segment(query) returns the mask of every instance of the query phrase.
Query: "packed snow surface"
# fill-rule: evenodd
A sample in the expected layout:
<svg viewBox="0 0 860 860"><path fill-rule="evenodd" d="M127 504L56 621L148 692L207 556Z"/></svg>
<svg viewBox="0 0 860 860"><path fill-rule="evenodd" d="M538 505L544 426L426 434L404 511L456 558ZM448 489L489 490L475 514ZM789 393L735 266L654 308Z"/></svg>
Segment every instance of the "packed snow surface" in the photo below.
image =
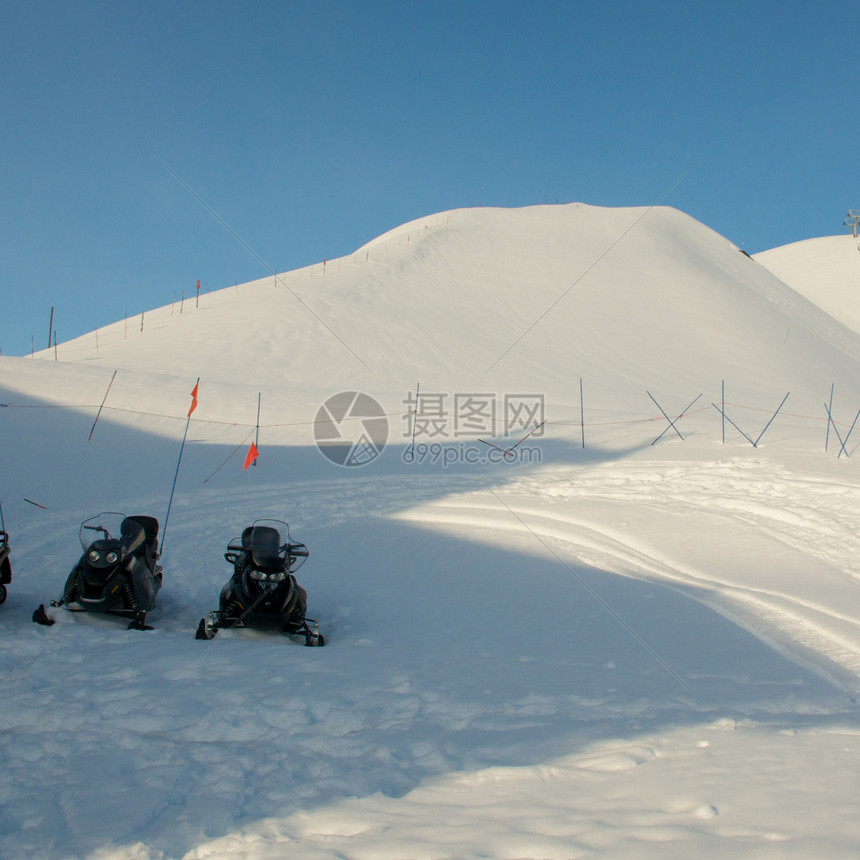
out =
<svg viewBox="0 0 860 860"><path fill-rule="evenodd" d="M346 257L151 310L28 358L0 357L0 499L12 550L13 579L0 612L0 857L148 860L222 858L477 858L854 857L860 840L856 810L860 788L860 493L854 424L860 405L860 304L839 315L800 282L808 262L851 304L839 245L822 241L752 260L707 227L673 209L606 209L574 206L456 210L405 224ZM223 557L228 542L259 516L286 520L311 554L298 576L328 644L308 649L272 631L228 630L207 643L193 638L198 620L214 607L231 569ZM32 610L58 596L80 551L77 526L90 515L108 510L159 517L165 585L147 632L130 630L117 618L50 608L54 627L33 625ZM357 457L340 466L316 447L324 401L351 390L372 396L384 415L385 444L337 397L327 412ZM257 464L242 469L251 440L259 444ZM187 416L198 377L198 407Z"/></svg>

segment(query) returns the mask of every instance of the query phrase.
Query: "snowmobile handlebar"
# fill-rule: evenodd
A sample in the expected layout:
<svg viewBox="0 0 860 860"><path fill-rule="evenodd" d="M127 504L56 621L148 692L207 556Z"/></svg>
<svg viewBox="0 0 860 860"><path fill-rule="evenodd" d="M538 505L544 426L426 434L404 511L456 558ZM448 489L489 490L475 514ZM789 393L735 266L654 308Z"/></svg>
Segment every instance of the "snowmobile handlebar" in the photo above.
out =
<svg viewBox="0 0 860 860"><path fill-rule="evenodd" d="M301 543L294 544L286 543L278 549L285 551L289 556L298 557L309 557L309 551L306 545ZM225 556L248 551L249 547L241 542L238 538L229 543ZM234 558L228 558L229 561L234 561Z"/></svg>
<svg viewBox="0 0 860 860"><path fill-rule="evenodd" d="M110 537L108 530L104 527L100 525L93 525L95 526L87 525L83 525L83 529L97 531L102 533L106 538Z"/></svg>

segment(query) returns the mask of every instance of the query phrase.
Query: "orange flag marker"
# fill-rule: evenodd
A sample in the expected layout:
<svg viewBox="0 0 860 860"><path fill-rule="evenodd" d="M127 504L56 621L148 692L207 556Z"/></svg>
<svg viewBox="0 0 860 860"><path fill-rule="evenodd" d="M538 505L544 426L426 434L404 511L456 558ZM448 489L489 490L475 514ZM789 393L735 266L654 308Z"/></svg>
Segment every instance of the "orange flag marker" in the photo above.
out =
<svg viewBox="0 0 860 860"><path fill-rule="evenodd" d="M253 440L251 443L245 459L243 469L246 470L248 469L250 465L256 461L258 457L258 450Z"/></svg>
<svg viewBox="0 0 860 860"><path fill-rule="evenodd" d="M187 416L189 419L191 415L197 407L198 403L198 395L199 379L191 392L192 402Z"/></svg>

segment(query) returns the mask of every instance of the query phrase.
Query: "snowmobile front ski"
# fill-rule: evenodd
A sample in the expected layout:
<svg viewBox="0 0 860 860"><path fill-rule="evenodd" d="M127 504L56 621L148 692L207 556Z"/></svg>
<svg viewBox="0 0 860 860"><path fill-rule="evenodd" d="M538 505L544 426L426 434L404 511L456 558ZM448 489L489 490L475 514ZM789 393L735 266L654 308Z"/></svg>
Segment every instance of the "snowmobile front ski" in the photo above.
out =
<svg viewBox="0 0 860 860"><path fill-rule="evenodd" d="M309 647L323 647L325 644L325 638L319 631L318 621L313 621L314 626L313 630L308 629L306 624L305 636L306 638L305 645ZM309 621L313 619L306 619Z"/></svg>
<svg viewBox="0 0 860 860"><path fill-rule="evenodd" d="M43 626L51 626L55 624L55 619L48 615L44 604L40 604L38 608L32 613L32 621ZM132 629L146 631L153 630L153 626L145 624L146 613L138 611L130 622L127 629ZM81 608L74 609L62 600L59 601L52 600L49 605L54 608L66 605L75 612L86 611ZM104 614L118 615L128 617L125 613L109 611Z"/></svg>
<svg viewBox="0 0 860 860"><path fill-rule="evenodd" d="M54 619L47 615L44 604L40 604L38 608L33 612L32 619L33 622L44 626L51 626L55 623Z"/></svg>
<svg viewBox="0 0 860 860"><path fill-rule="evenodd" d="M325 645L325 636L319 632L319 623L313 619L307 619L302 624L286 624L282 630L287 637L301 636L305 638L305 645L309 647L321 647ZM220 623L216 617L218 612L212 612L211 619L208 623L206 618L201 618L195 633L195 638L199 640L212 640L222 628L232 629L245 627L240 620L232 623ZM307 622L313 622L313 629L309 627Z"/></svg>
<svg viewBox="0 0 860 860"><path fill-rule="evenodd" d="M213 639L219 630L223 628L231 629L244 627L242 616L236 617L229 615L222 611L216 610L209 613L209 619L201 618L195 634L195 639L204 639L209 640ZM238 609L244 609L240 605Z"/></svg>
<svg viewBox="0 0 860 860"><path fill-rule="evenodd" d="M325 645L325 638L319 631L319 623L315 619L305 618L300 625L289 624L284 627L283 632L289 636L305 636L305 646L310 647L321 647ZM309 626L309 622L313 624L313 629Z"/></svg>
<svg viewBox="0 0 860 860"><path fill-rule="evenodd" d="M154 629L152 626L145 623L146 613L142 611L137 611L133 620L128 625L127 629L132 630L150 631Z"/></svg>

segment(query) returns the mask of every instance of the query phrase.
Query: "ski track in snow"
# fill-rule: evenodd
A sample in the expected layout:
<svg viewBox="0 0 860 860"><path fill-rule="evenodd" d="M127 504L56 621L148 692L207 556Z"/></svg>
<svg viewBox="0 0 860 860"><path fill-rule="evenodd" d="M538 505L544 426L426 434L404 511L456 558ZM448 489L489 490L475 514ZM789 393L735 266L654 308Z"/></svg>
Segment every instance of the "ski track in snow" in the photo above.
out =
<svg viewBox="0 0 860 860"><path fill-rule="evenodd" d="M860 489L852 482L839 482L815 475L802 475L765 462L669 462L601 466L593 469L557 470L551 476L513 480L497 498L457 498L403 515L413 521L533 533L535 539L563 548L585 563L623 574L699 586L698 598L808 666L809 655L818 652L851 672L834 673L826 661L817 666L829 680L856 685L860 670L860 620L855 593L860 573L860 535L857 530L856 502L860 501ZM756 563L754 553L733 561L745 564L734 570L721 568L719 542L707 545L702 566L692 567L669 552L677 537L671 533L679 516L687 524L701 517L713 532L728 524L736 541L739 520L747 530L777 541L793 556L805 583L798 583L798 573L779 571L770 588L761 588L762 575L749 579L747 566ZM647 529L635 526L643 511L647 511ZM791 640L804 647L791 651ZM518 523L505 506L524 520Z"/></svg>

